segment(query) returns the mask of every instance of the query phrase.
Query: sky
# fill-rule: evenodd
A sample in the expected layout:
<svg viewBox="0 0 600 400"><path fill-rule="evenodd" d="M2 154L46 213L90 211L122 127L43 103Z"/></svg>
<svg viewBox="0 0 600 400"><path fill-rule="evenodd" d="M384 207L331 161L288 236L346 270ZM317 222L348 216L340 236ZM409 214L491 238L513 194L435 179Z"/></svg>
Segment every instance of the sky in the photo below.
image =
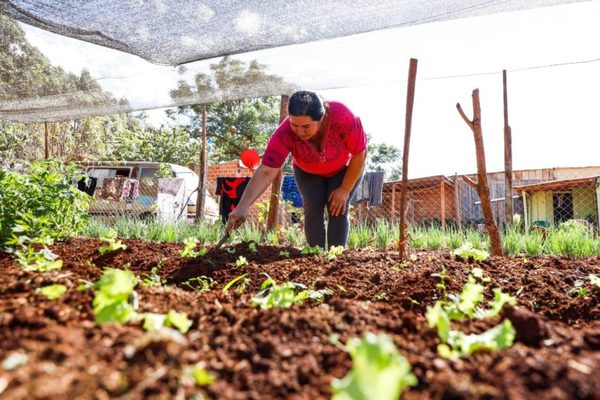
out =
<svg viewBox="0 0 600 400"><path fill-rule="evenodd" d="M408 174L409 178L443 174L448 175L476 172L475 150L472 132L456 111L458 102L470 119L473 113L471 95L477 87L480 92L483 131L488 171L501 171L504 165L503 150L502 68L508 71L508 112L513 138L513 169L524 169L600 165L598 154L600 131L600 51L597 44L600 33L600 0L427 24L254 52L234 57L246 61L256 59L267 65L268 73L275 73L304 88L319 91L325 98L345 102L361 119L364 127L374 141L403 147L407 76L410 57L418 59L418 65ZM213 60L186 65L188 72L182 76L176 67L157 66L131 55L74 40L24 26L28 39L55 63L76 74L87 67L106 91L133 99L137 107L154 108L168 100L168 91L180 78L191 78L195 72L206 71ZM148 111L151 123L165 123L164 110Z"/></svg>

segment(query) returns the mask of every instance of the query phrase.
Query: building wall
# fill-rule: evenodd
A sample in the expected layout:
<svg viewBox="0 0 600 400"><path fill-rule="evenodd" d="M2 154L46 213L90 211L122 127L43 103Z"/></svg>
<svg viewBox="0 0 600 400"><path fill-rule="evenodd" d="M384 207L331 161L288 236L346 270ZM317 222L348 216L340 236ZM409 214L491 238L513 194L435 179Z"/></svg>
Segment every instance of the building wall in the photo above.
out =
<svg viewBox="0 0 600 400"><path fill-rule="evenodd" d="M539 192L535 192L530 195L528 199L528 206L530 214L530 223L533 223L537 221L546 221L552 224L554 220L553 205L552 196L552 192L548 191L541 191Z"/></svg>
<svg viewBox="0 0 600 400"><path fill-rule="evenodd" d="M574 219L587 219L590 215L597 222L596 196L596 192L594 188L574 188L572 192L573 192L573 199Z"/></svg>

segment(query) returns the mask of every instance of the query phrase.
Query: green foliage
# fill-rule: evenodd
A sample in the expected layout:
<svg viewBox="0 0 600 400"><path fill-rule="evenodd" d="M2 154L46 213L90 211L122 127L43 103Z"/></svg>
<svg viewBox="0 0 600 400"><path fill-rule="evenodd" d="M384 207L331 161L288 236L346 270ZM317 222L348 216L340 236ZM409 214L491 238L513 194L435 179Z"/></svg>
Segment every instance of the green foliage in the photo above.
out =
<svg viewBox="0 0 600 400"><path fill-rule="evenodd" d="M498 315L505 304L516 305L516 299L497 288L493 289L494 299L487 310L477 307L483 300L483 285L479 284L474 277L470 275L459 296L448 295L447 300L439 301L427 309L426 317L429 328L435 328L442 343L438 347L438 355L447 358L453 358L469 356L476 350L495 350L511 346L515 337L515 331L510 321L506 320L495 327L478 335L466 335L460 331L452 330L451 321L459 321L465 318L492 318ZM482 273L476 272L480 280L485 278Z"/></svg>
<svg viewBox="0 0 600 400"><path fill-rule="evenodd" d="M545 240L545 247L546 253L572 258L586 257L598 254L598 248L592 232L587 226L576 221L567 221L561 224L559 228L550 230Z"/></svg>
<svg viewBox="0 0 600 400"><path fill-rule="evenodd" d="M192 379L194 383L198 386L205 386L209 385L214 382L216 378L212 373L208 372L205 368L205 364L201 362L194 365L185 369L185 376Z"/></svg>
<svg viewBox="0 0 600 400"><path fill-rule="evenodd" d="M353 367L343 379L334 379L331 384L333 396L332 400L369 400L373 399L384 400L397 400L408 386L416 386L418 382L416 377L411 371L412 367L406 359L400 355L392 340L387 335L376 335L367 331L362 339L352 338L346 343L346 347L352 358Z"/></svg>
<svg viewBox="0 0 600 400"><path fill-rule="evenodd" d="M251 252L256 253L257 251L257 247L256 242L250 242L249 244L248 242L248 247Z"/></svg>
<svg viewBox="0 0 600 400"><path fill-rule="evenodd" d="M579 279L577 280L576 280L574 284L574 288L569 291L569 296L574 297L584 297L588 294L588 290L584 287L584 281Z"/></svg>
<svg viewBox="0 0 600 400"><path fill-rule="evenodd" d="M262 153L270 135L277 126L279 118L279 97L257 97L205 105L206 115L207 137L209 145L209 158L215 163L237 159L242 151L247 148L253 148ZM189 98L195 95L212 95L217 92L229 93L244 85L250 84L254 85L271 84L281 85L284 81L280 77L266 73L266 67L253 60L247 66L244 62L224 56L218 63L210 65L211 74L197 73L192 84L183 80L178 82L177 88L171 90L170 94L173 99ZM201 117L201 106L187 106L179 108L178 114L190 117L189 129L195 138L200 137Z"/></svg>
<svg viewBox="0 0 600 400"><path fill-rule="evenodd" d="M203 256L208 252L207 248L202 248L198 251L193 250L199 243L198 239L194 237L191 237L184 240L184 248L178 253L182 257L188 258L193 258Z"/></svg>
<svg viewBox="0 0 600 400"><path fill-rule="evenodd" d="M452 254L454 256L460 256L462 259L467 260L472 259L480 262L485 260L489 257L489 253L487 251L475 248L470 242L466 242L459 248L453 251Z"/></svg>
<svg viewBox="0 0 600 400"><path fill-rule="evenodd" d="M344 250L344 246L331 246L326 253L326 258L328 261L332 261L336 259L338 255L342 254Z"/></svg>
<svg viewBox="0 0 600 400"><path fill-rule="evenodd" d="M368 246L372 237L372 232L366 224L362 223L357 225L351 225L350 227L348 239L347 244L349 248L364 248Z"/></svg>
<svg viewBox="0 0 600 400"><path fill-rule="evenodd" d="M171 309L167 314L150 313L146 313L139 315L144 321L143 326L144 330L150 331L159 329L163 327L173 327L183 334L187 333L192 324L192 321L188 319L186 313L179 313Z"/></svg>
<svg viewBox="0 0 600 400"><path fill-rule="evenodd" d="M281 251L280 251L279 255L282 257L289 258L290 256L289 251L283 250Z"/></svg>
<svg viewBox="0 0 600 400"><path fill-rule="evenodd" d="M478 351L494 351L510 347L513 343L516 335L516 332L510 320L505 320L496 326L480 334L473 334L467 335L459 331L450 331L448 335L447 343L438 344L438 354L442 357L452 359L463 357L467 357Z"/></svg>
<svg viewBox="0 0 600 400"><path fill-rule="evenodd" d="M382 143L376 143L370 139L369 135L366 165L367 170L372 171L384 171L385 173L386 180L401 180L401 168L399 164L399 161L401 157L401 149L393 145Z"/></svg>
<svg viewBox="0 0 600 400"><path fill-rule="evenodd" d="M37 161L30 164L21 172L11 172L0 169L0 236L0 243L6 242L17 224L21 225L19 235L28 237L30 242L48 237L59 239L77 234L82 228L87 220L87 214L89 196L71 184L83 176L74 166L68 166L58 161L52 161Z"/></svg>
<svg viewBox="0 0 600 400"><path fill-rule="evenodd" d="M191 278L181 283L183 287L186 286L197 292L206 292L211 290L217 283L212 277L204 276L206 275L202 275L197 277Z"/></svg>
<svg viewBox="0 0 600 400"><path fill-rule="evenodd" d="M123 323L128 322L136 316L133 304L130 301L130 297L134 296L134 288L137 283L137 279L131 271L107 268L104 271L100 279L94 283L95 292L95 296L93 300L93 307L97 323L112 323L110 322Z"/></svg>
<svg viewBox="0 0 600 400"><path fill-rule="evenodd" d="M391 244L394 240L393 232L391 227L389 223L384 219L378 219L375 228L375 244L377 248L382 249L387 249Z"/></svg>
<svg viewBox="0 0 600 400"><path fill-rule="evenodd" d="M305 285L292 282L286 282L279 284L265 273L267 277L261 286L261 291L251 299L252 304L263 309L275 308L288 308L295 304L299 304L309 299L313 300L317 302L322 302L326 296L333 294L330 289L314 290L307 289Z"/></svg>
<svg viewBox="0 0 600 400"><path fill-rule="evenodd" d="M50 300L55 300L63 296L67 291L67 287L63 285L59 284L54 284L38 288L36 291L45 297Z"/></svg>
<svg viewBox="0 0 600 400"><path fill-rule="evenodd" d="M243 256L239 256L235 263L238 268L244 266L248 265L248 263L247 259Z"/></svg>
<svg viewBox="0 0 600 400"><path fill-rule="evenodd" d="M323 253L323 249L319 246L317 245L313 246L307 245L302 248L301 253L301 254L306 255L319 255Z"/></svg>
<svg viewBox="0 0 600 400"><path fill-rule="evenodd" d="M235 290L236 292L242 294L245 289L250 282L250 279L247 277L248 273L246 273L236 277L231 280L223 287L222 292L226 292L230 289L235 286Z"/></svg>
<svg viewBox="0 0 600 400"><path fill-rule="evenodd" d="M110 230L101 239L107 242L107 244L99 248L99 253L102 255L119 250L124 250L128 247L120 241L122 240L117 240L117 234L115 230Z"/></svg>

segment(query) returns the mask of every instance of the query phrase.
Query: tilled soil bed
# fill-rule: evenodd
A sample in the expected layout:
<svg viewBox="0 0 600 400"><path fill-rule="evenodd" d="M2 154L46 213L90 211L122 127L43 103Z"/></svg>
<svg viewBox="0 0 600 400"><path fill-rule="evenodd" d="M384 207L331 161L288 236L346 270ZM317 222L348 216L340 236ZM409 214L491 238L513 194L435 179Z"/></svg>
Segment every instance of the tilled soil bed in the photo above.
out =
<svg viewBox="0 0 600 400"><path fill-rule="evenodd" d="M298 249L262 246L251 252L247 244L240 244L191 260L179 256L182 245L124 239L128 249L99 256L98 248L104 243L94 239L72 239L51 248L65 262L61 271L38 273L21 271L13 262L11 254L0 253L0 361L21 353L28 357L20 366L0 370L0 398L11 399L190 399L323 399L331 397L330 380L343 377L353 365L348 354L328 342L331 334L338 334L341 342L369 331L388 334L411 365L420 383L404 392L403 399L600 399L600 290L589 285L589 273L600 275L600 258L573 260L549 257L529 258L492 258L480 263L453 259L447 252L413 252L417 259L401 265L397 251L349 250L330 262L324 256L302 255ZM440 358L435 350L440 342L436 332L427 327L425 309L441 296L437 274L445 267L447 293L459 293L473 267L480 267L491 279L484 294L491 299L494 286L517 297L519 306L505 309L503 315L494 319L459 322L460 330L475 334L498 324L502 318L510 318L517 331L517 339L511 348L491 353L480 353L453 361ZM157 266L165 286L137 286L140 312L186 312L194 324L181 341L163 339L148 343L140 323L98 325L94 321L93 290L77 291L82 281L97 281L105 267L128 268L143 280ZM286 309L261 309L253 307L250 300L265 278L265 272L278 282L294 281L315 289L330 288L335 292L321 304L306 303ZM217 379L206 388L186 384L181 378L184 368L202 361ZM35 292L37 288L55 283L66 285L69 290L62 298L52 301ZM245 272L251 280L243 293L221 291L225 283ZM188 279L203 275L217 282L209 291L196 291ZM586 295L572 294L578 280L585 281ZM238 256L247 257L249 265L236 267ZM289 252L289 257L281 256L281 250Z"/></svg>

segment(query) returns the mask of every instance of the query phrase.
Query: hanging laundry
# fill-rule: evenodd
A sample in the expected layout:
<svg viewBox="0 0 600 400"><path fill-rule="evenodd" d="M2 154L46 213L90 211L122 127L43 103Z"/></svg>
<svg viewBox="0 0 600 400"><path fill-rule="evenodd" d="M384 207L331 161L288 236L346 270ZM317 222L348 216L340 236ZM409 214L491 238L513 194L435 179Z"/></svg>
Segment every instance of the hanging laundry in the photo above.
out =
<svg viewBox="0 0 600 400"><path fill-rule="evenodd" d="M223 222L226 223L230 212L233 211L238 204L245 189L250 179L247 177L238 178L240 177L218 177L217 181L215 194L220 195L219 214Z"/></svg>
<svg viewBox="0 0 600 400"><path fill-rule="evenodd" d="M368 201L368 205L371 207L375 207L381 205L382 201L382 193L384 177L384 172L382 171L365 172L363 179L350 202L353 205L362 201Z"/></svg>
<svg viewBox="0 0 600 400"><path fill-rule="evenodd" d="M123 192L123 188L125 181L129 178L123 177L110 177L112 178L105 177L102 182L102 187L99 195L98 196L99 199L110 200L120 200Z"/></svg>
<svg viewBox="0 0 600 400"><path fill-rule="evenodd" d="M299 191L293 175L287 175L289 176L284 176L281 189L282 197L283 200L292 202L293 206L299 208L303 207L303 200L301 195Z"/></svg>
<svg viewBox="0 0 600 400"><path fill-rule="evenodd" d="M127 179L124 183L122 197L126 199L127 200L132 201L136 199L139 195L139 181L136 179Z"/></svg>
<svg viewBox="0 0 600 400"><path fill-rule="evenodd" d="M91 196L94 196L94 194L97 184L98 179L94 177L86 177L81 179L77 182L77 186L79 190L84 192Z"/></svg>

